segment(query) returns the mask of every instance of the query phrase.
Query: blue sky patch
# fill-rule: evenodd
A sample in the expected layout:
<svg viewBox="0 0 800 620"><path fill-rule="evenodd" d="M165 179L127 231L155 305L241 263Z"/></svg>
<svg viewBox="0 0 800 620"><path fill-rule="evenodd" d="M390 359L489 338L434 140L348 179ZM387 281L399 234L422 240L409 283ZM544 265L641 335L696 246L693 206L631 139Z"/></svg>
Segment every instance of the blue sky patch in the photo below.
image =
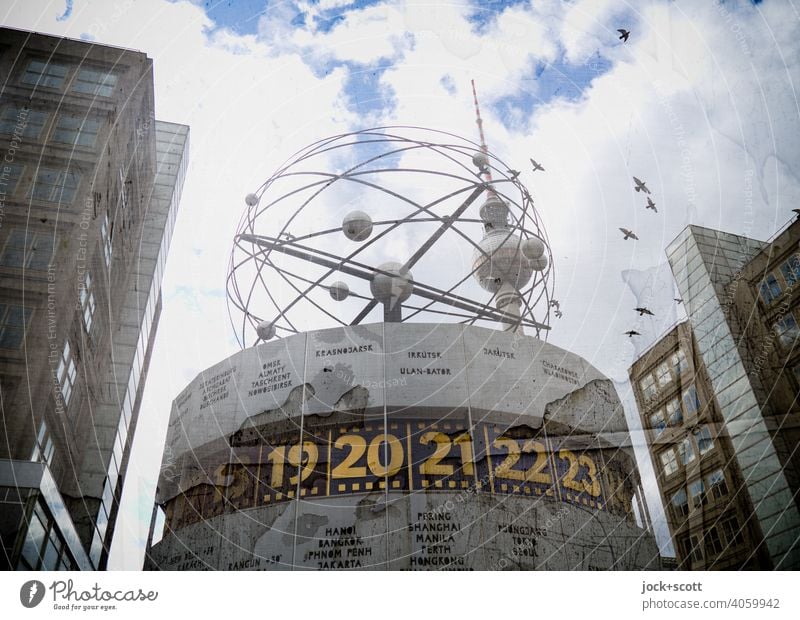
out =
<svg viewBox="0 0 800 620"><path fill-rule="evenodd" d="M507 8L519 5L527 5L529 0L477 0L467 16L468 21L472 24L475 31L479 33L484 33L497 17Z"/></svg>
<svg viewBox="0 0 800 620"><path fill-rule="evenodd" d="M562 55L555 63L536 63L526 74L521 81L519 91L496 100L492 105L494 111L508 129L519 129L530 116L537 106L544 105L555 99L563 99L569 101L578 101L595 78L608 72L613 63L597 52L581 64L569 64Z"/></svg>

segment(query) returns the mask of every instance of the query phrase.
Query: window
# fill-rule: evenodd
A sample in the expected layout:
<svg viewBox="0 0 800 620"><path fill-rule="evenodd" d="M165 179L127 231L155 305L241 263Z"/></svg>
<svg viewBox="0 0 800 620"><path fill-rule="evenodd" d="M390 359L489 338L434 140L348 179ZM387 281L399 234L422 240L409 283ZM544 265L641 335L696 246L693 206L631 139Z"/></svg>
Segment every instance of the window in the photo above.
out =
<svg viewBox="0 0 800 620"><path fill-rule="evenodd" d="M110 267L113 252L112 237L112 229L109 220L107 212L101 225L101 235L104 251L104 255L106 267Z"/></svg>
<svg viewBox="0 0 800 620"><path fill-rule="evenodd" d="M680 348L671 356L671 362L673 371L675 375L676 381L688 368L688 363L686 357L684 353Z"/></svg>
<svg viewBox="0 0 800 620"><path fill-rule="evenodd" d="M649 398L656 393L656 389L655 380L652 374L647 374L640 380L639 385L642 392L645 398Z"/></svg>
<svg viewBox="0 0 800 620"><path fill-rule="evenodd" d="M0 192L9 195L14 194L19 180L21 177L23 168L21 165L4 163L0 167Z"/></svg>
<svg viewBox="0 0 800 620"><path fill-rule="evenodd" d="M11 230L0 258L0 264L7 267L19 268L45 271L52 260L54 242L52 233L30 231L15 228Z"/></svg>
<svg viewBox="0 0 800 620"><path fill-rule="evenodd" d="M61 358L59 362L56 375L64 402L65 408L69 403L75 382L77 372L75 364L72 358L71 349L68 339L65 343Z"/></svg>
<svg viewBox="0 0 800 620"><path fill-rule="evenodd" d="M106 97L112 96L117 80L117 76L111 73L85 68L81 68L72 87L73 91Z"/></svg>
<svg viewBox="0 0 800 620"><path fill-rule="evenodd" d="M686 416L691 416L697 412L700 407L700 403L695 386L691 385L685 390L682 396L683 403Z"/></svg>
<svg viewBox="0 0 800 620"><path fill-rule="evenodd" d="M669 365L665 362L658 366L656 373L656 378L659 388L663 387L667 385L671 382L672 378L670 372Z"/></svg>
<svg viewBox="0 0 800 620"><path fill-rule="evenodd" d="M726 515L720 522L720 527L725 537L726 541L729 546L734 546L743 543L744 539L741 528L735 515Z"/></svg>
<svg viewBox="0 0 800 620"><path fill-rule="evenodd" d="M709 491L715 499L719 499L728 494L728 489L724 474L720 468L707 476Z"/></svg>
<svg viewBox="0 0 800 620"><path fill-rule="evenodd" d="M686 490L682 488L671 497L671 504L677 520L680 521L679 517L684 517L688 515L689 510Z"/></svg>
<svg viewBox="0 0 800 620"><path fill-rule="evenodd" d="M711 552L710 555L715 556L719 554L723 551L724 547L720 538L718 529L716 526L712 526L705 535L706 548Z"/></svg>
<svg viewBox="0 0 800 620"><path fill-rule="evenodd" d="M666 412L669 426L679 426L683 420L682 412L677 397L667 402L666 407Z"/></svg>
<svg viewBox="0 0 800 620"><path fill-rule="evenodd" d="M30 461L43 462L51 465L54 452L54 446L46 425L46 421L42 420L39 429Z"/></svg>
<svg viewBox="0 0 800 620"><path fill-rule="evenodd" d="M666 426L664 415L664 409L659 410L650 414L649 417L650 428L654 430L657 437L662 433Z"/></svg>
<svg viewBox="0 0 800 620"><path fill-rule="evenodd" d="M62 87L66 77L68 69L66 65L38 60L31 60L22 77L22 83L42 87L58 88Z"/></svg>
<svg viewBox="0 0 800 620"><path fill-rule="evenodd" d="M687 436L678 444L677 448L681 464L685 466L692 462L695 458L694 446L691 438Z"/></svg>
<svg viewBox="0 0 800 620"><path fill-rule="evenodd" d="M44 168L40 168L33 189L32 195L35 199L51 202L55 202L72 203L80 181L80 174L73 171L66 171Z"/></svg>
<svg viewBox="0 0 800 620"><path fill-rule="evenodd" d="M27 327L29 325L32 312L31 308L10 304L0 304L0 349L8 349L17 350L21 348Z"/></svg>
<svg viewBox="0 0 800 620"><path fill-rule="evenodd" d="M100 121L97 119L83 116L77 117L63 115L58 118L56 127L52 137L52 141L72 145L85 146L94 147L100 127Z"/></svg>
<svg viewBox="0 0 800 620"><path fill-rule="evenodd" d="M691 498L693 508L697 508L707 503L707 498L705 494L705 487L702 479L699 479L689 484L689 494Z"/></svg>
<svg viewBox="0 0 800 620"><path fill-rule="evenodd" d="M761 296L765 304L769 305L780 296L781 292L780 285L773 274L770 273L765 276L764 280L761 284L760 289Z"/></svg>
<svg viewBox="0 0 800 620"><path fill-rule="evenodd" d="M714 448L714 444L709 427L708 426L704 426L694 432L695 440L696 440L699 453L702 456Z"/></svg>
<svg viewBox="0 0 800 620"><path fill-rule="evenodd" d="M0 114L0 133L9 134L20 133L24 137L34 140L38 139L48 116L46 112L31 109L21 105L11 105L5 107Z"/></svg>
<svg viewBox="0 0 800 620"><path fill-rule="evenodd" d="M793 255L782 264L780 268L787 285L792 286L800 280L800 255Z"/></svg>
<svg viewBox="0 0 800 620"><path fill-rule="evenodd" d="M774 329L778 337L781 346L785 348L792 348L800 333L797 322L792 314L787 314L779 321L774 325Z"/></svg>
<svg viewBox="0 0 800 620"><path fill-rule="evenodd" d="M92 288L92 279L90 273L87 271L80 289L80 300L83 318L87 333L91 331L92 322L96 306L94 294Z"/></svg>
<svg viewBox="0 0 800 620"><path fill-rule="evenodd" d="M697 562L702 562L703 558L702 547L698 536L693 535L690 537L691 553L691 557L692 561Z"/></svg>
<svg viewBox="0 0 800 620"><path fill-rule="evenodd" d="M674 449L670 448L661 453L659 458L661 462L663 471L665 476L669 476L678 470L678 465Z"/></svg>

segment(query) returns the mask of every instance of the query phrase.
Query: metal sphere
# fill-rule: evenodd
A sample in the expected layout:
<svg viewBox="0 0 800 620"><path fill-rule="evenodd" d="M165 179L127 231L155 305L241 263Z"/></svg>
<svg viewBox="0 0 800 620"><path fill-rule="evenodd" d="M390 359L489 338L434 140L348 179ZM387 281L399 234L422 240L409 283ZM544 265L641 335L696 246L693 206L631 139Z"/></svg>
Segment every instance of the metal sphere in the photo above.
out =
<svg viewBox="0 0 800 620"><path fill-rule="evenodd" d="M329 293L332 299L336 301L342 301L346 299L349 295L349 286L344 282L340 281L336 281L329 286Z"/></svg>
<svg viewBox="0 0 800 620"><path fill-rule="evenodd" d="M380 273L375 274L370 284L370 289L373 296L376 300L382 303L388 303L392 305L403 302L408 299L413 291L413 277L409 270L405 269L401 263L395 262L386 262L378 267L380 271L387 272L392 275Z"/></svg>
<svg viewBox="0 0 800 620"><path fill-rule="evenodd" d="M479 212L482 220L486 223L491 224L494 228L498 228L507 226L509 209L505 202L495 194L490 194L480 208Z"/></svg>
<svg viewBox="0 0 800 620"><path fill-rule="evenodd" d="M253 193L250 193L246 195L245 200L246 204L251 207L256 205L259 201L259 199L257 195Z"/></svg>
<svg viewBox="0 0 800 620"><path fill-rule="evenodd" d="M481 170L489 166L489 158L484 152L478 151L473 154L472 159L473 164Z"/></svg>
<svg viewBox="0 0 800 620"><path fill-rule="evenodd" d="M342 225L342 229L346 237L353 241L364 241L370 236L373 228L373 224L370 216L363 212L357 210L349 213L343 218Z"/></svg>
<svg viewBox="0 0 800 620"><path fill-rule="evenodd" d="M547 268L548 264L548 258L546 255L542 255L542 256L536 259L529 261L532 269L535 271L543 271Z"/></svg>
<svg viewBox="0 0 800 620"><path fill-rule="evenodd" d="M515 289L520 289L531 280L533 270L531 263L523 254L521 250L521 240L516 234L510 234L510 229L500 229L489 232L478 245L488 256L476 249L473 258L474 277L483 288L492 293L496 293L504 283L510 283Z"/></svg>
<svg viewBox="0 0 800 620"><path fill-rule="evenodd" d="M274 337L276 333L276 329L273 323L265 320L258 324L256 331L258 336L261 340L266 341L270 340Z"/></svg>
<svg viewBox="0 0 800 620"><path fill-rule="evenodd" d="M522 251L525 257L532 261L538 259L544 255L545 250L545 246L542 240L537 237L531 237L522 242Z"/></svg>

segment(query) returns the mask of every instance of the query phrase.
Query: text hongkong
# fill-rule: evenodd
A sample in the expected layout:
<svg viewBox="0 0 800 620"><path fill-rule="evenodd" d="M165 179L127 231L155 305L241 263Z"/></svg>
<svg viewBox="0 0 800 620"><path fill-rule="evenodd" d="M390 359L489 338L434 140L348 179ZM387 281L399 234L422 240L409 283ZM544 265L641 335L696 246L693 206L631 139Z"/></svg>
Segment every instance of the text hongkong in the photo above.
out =
<svg viewBox="0 0 800 620"><path fill-rule="evenodd" d="M72 579L65 581L54 581L49 588L53 593L53 601L63 600L79 602L94 601L102 602L117 601L155 601L159 593L155 591L144 592L141 588L137 591L131 590L121 590L111 591L103 589L96 583L90 590L75 590Z"/></svg>

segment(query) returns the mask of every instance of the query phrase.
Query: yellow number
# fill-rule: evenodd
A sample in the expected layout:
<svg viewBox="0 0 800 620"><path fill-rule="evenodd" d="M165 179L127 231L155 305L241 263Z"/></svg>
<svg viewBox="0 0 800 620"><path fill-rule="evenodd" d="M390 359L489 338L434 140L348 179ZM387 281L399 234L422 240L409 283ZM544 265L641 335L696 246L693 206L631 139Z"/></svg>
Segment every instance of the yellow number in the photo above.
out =
<svg viewBox="0 0 800 620"><path fill-rule="evenodd" d="M569 450L563 449L559 451L559 457L570 462L569 470L562 479L563 486L572 490L579 492L585 492L595 497L601 496L600 485L598 478L596 466L592 460L586 455L577 456ZM589 480L576 481L580 466L586 466Z"/></svg>
<svg viewBox="0 0 800 620"><path fill-rule="evenodd" d="M453 474L454 470L453 466L448 464L440 464L441 460L449 455L451 447L451 442L448 436L443 433L434 431L423 433L420 439L420 443L426 445L433 441L437 444L433 455L420 465L420 475L442 475L447 476Z"/></svg>
<svg viewBox="0 0 800 620"><path fill-rule="evenodd" d="M584 490L583 486L574 480L579 470L578 459L570 450L562 449L559 452L559 458L569 461L569 469L562 479L563 486L569 489L579 492L585 491Z"/></svg>
<svg viewBox="0 0 800 620"><path fill-rule="evenodd" d="M552 482L551 476L543 471L547 464L546 450L540 442L530 439L524 444L521 450L516 440L505 438L498 438L493 443L494 447L499 448L504 447L509 453L505 460L495 470L496 476L513 480L548 484ZM521 453L535 452L537 458L533 465L526 471L511 469L519 460Z"/></svg>
<svg viewBox="0 0 800 620"><path fill-rule="evenodd" d="M523 448L523 452L527 453L532 451L536 452L536 460L534 464L526 473L526 481L546 484L551 484L552 480L551 476L543 471L547 464L546 450L543 444L537 441L530 439Z"/></svg>
<svg viewBox="0 0 800 620"><path fill-rule="evenodd" d="M371 472L377 477L394 476L402 468L404 459L404 453L402 445L396 436L384 433L373 438L369 445L367 456L368 465ZM385 441L388 444L389 462L385 467L382 463L381 459L382 445Z"/></svg>
<svg viewBox="0 0 800 620"><path fill-rule="evenodd" d="M499 448L504 448L508 451L508 455L504 461L496 468L495 472L496 476L516 480L524 480L524 472L511 469L517 463L520 457L520 453L519 444L514 439L498 438L493 443L494 447Z"/></svg>
<svg viewBox="0 0 800 620"><path fill-rule="evenodd" d="M587 492L594 497L599 497L601 493L600 483L597 474L597 469L595 464L592 459L585 455L581 455L579 458L579 463L587 467L589 481L584 481L583 484Z"/></svg>
<svg viewBox="0 0 800 620"><path fill-rule="evenodd" d="M454 442L460 449L462 466L465 475L473 475L474 471L473 461L474 462L472 445L472 441L469 433L464 433L456 438Z"/></svg>
<svg viewBox="0 0 800 620"><path fill-rule="evenodd" d="M342 462L334 468L331 474L333 478L358 478L366 476L366 466L353 467L364 454L367 446L366 441L363 437L356 435L343 435L337 439L334 445L335 449L341 449L346 445L351 446L351 450Z"/></svg>
<svg viewBox="0 0 800 620"><path fill-rule="evenodd" d="M308 456L305 460L301 458L301 445L292 446L288 453L288 462L294 467L301 467L300 472L300 481L306 480L313 472L318 462L319 455L317 446L314 442L306 441L302 443L302 453ZM298 482L298 475L296 474L289 478L289 485L296 485Z"/></svg>
<svg viewBox="0 0 800 620"><path fill-rule="evenodd" d="M270 485L274 490L282 487L284 474L284 465L286 449L286 446L280 446L273 449L268 456L267 459L272 465L272 470L271 474Z"/></svg>

